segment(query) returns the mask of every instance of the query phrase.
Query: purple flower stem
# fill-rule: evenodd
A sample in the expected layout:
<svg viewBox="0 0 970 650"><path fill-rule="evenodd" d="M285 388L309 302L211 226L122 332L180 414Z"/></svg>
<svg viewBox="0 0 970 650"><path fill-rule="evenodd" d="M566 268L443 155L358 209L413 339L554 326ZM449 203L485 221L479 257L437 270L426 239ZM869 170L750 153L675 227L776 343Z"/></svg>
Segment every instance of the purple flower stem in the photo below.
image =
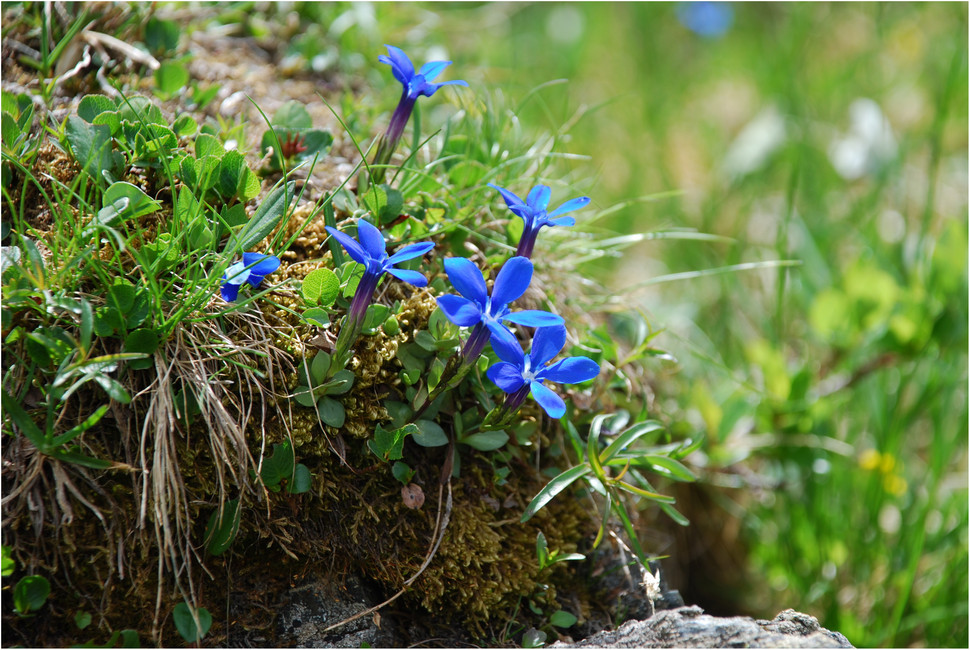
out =
<svg viewBox="0 0 970 650"><path fill-rule="evenodd" d="M381 275L365 272L360 280L346 317L338 336L333 362L328 376L332 376L335 372L344 368L352 355L351 346L355 343L363 328L367 309L373 301L373 297L380 279Z"/></svg>
<svg viewBox="0 0 970 650"><path fill-rule="evenodd" d="M379 184L384 182L386 175L386 165L390 163L392 157L403 135L404 130L412 114L416 99L409 98L407 92L405 92L393 114L387 130L381 137L372 162L369 177L366 171L361 173L358 183L358 196L362 195L368 188L370 183Z"/></svg>

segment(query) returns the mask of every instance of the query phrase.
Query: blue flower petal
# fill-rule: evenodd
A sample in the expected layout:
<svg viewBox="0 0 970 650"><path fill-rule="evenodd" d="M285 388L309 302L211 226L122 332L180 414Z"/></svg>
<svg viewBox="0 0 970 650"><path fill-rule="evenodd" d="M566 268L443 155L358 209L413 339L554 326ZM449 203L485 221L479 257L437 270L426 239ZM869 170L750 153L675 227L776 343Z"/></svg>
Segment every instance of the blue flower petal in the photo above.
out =
<svg viewBox="0 0 970 650"><path fill-rule="evenodd" d="M496 314L500 308L519 298L527 289L531 281L533 273L533 266L530 260L524 257L516 256L507 261L497 275L492 291L491 297L492 311Z"/></svg>
<svg viewBox="0 0 970 650"><path fill-rule="evenodd" d="M493 365L486 371L487 377L501 389L506 393L512 393L521 388L525 382L521 375L520 368L513 364L502 361Z"/></svg>
<svg viewBox="0 0 970 650"><path fill-rule="evenodd" d="M377 228L365 220L362 219L357 222L358 235L358 239L362 247L371 259L380 260L386 258L386 244L383 236Z"/></svg>
<svg viewBox="0 0 970 650"><path fill-rule="evenodd" d="M566 409L564 401L554 392L537 381L533 381L530 386L530 390L534 398L552 419L560 419L565 413Z"/></svg>
<svg viewBox="0 0 970 650"><path fill-rule="evenodd" d="M278 257L257 253L243 253L243 263L250 268L251 274L257 275L261 278L271 274L279 268L281 263Z"/></svg>
<svg viewBox="0 0 970 650"><path fill-rule="evenodd" d="M519 209L527 207L526 203L515 194L506 189L491 183L487 185L499 191L506 203L510 209Z"/></svg>
<svg viewBox="0 0 970 650"><path fill-rule="evenodd" d="M537 212L546 210L551 196L551 190L549 186L543 185L536 185L530 192L527 198L526 202L530 208Z"/></svg>
<svg viewBox="0 0 970 650"><path fill-rule="evenodd" d="M497 328L502 326L497 326L489 329L492 335L490 339L493 349L501 360L516 365L521 372L525 362L525 355L518 340L509 332L508 336L503 332L499 331Z"/></svg>
<svg viewBox="0 0 970 650"><path fill-rule="evenodd" d="M427 278L419 272L411 270L401 269L391 267L386 269L386 272L401 280L410 284L416 287L423 287L427 286L428 282Z"/></svg>
<svg viewBox="0 0 970 650"><path fill-rule="evenodd" d="M244 260L239 262L236 262L227 268L223 276L223 281L229 283L237 285L241 285L245 283L251 273L249 269L246 268L247 265Z"/></svg>
<svg viewBox="0 0 970 650"><path fill-rule="evenodd" d="M434 242L422 242L409 245L404 247L389 257L387 264L394 265L407 260L422 256L434 247Z"/></svg>
<svg viewBox="0 0 970 650"><path fill-rule="evenodd" d="M351 257L357 262L366 266L369 258L367 253L356 240L332 227L326 226L326 230L334 237L335 237Z"/></svg>
<svg viewBox="0 0 970 650"><path fill-rule="evenodd" d="M559 226L571 226L575 225L576 221L573 217L560 217L552 219L547 219L546 225Z"/></svg>
<svg viewBox="0 0 970 650"><path fill-rule="evenodd" d="M576 384L595 378L599 374L600 368L598 364L591 359L582 356L566 358L539 372L543 378L558 383Z"/></svg>
<svg viewBox="0 0 970 650"><path fill-rule="evenodd" d="M231 283L227 283L223 284L220 290L221 295L226 302L234 302L237 298L239 290L240 284Z"/></svg>
<svg viewBox="0 0 970 650"><path fill-rule="evenodd" d="M501 359L505 361L515 363L521 367L524 362L524 354L518 341L514 335L503 325L494 321L487 321L486 326L491 334L490 338L490 342L493 348Z"/></svg>
<svg viewBox="0 0 970 650"><path fill-rule="evenodd" d="M488 299L487 288L481 272L474 263L466 258L454 257L445 259L444 265L448 278L461 295L473 301L483 309Z"/></svg>
<svg viewBox="0 0 970 650"><path fill-rule="evenodd" d="M415 74L413 65L407 55L399 48L389 45L385 45L388 50L388 56L382 55L378 57L379 61L391 65L393 74L398 81L402 83L406 88Z"/></svg>
<svg viewBox="0 0 970 650"><path fill-rule="evenodd" d="M553 211L549 213L548 217L553 217L582 208L590 203L590 197L579 197L567 201Z"/></svg>
<svg viewBox="0 0 970 650"><path fill-rule="evenodd" d="M417 73L429 82L433 81L444 69L446 67L451 64L451 61L432 61L424 64Z"/></svg>
<svg viewBox="0 0 970 650"><path fill-rule="evenodd" d="M542 368L563 349L566 339L566 329L564 325L559 326L541 327L537 329L533 338L530 356L533 368Z"/></svg>
<svg viewBox="0 0 970 650"><path fill-rule="evenodd" d="M503 320L507 320L514 323L531 327L546 327L560 325L564 322L562 317L542 310L524 310L515 312L503 316Z"/></svg>
<svg viewBox="0 0 970 650"><path fill-rule="evenodd" d="M482 315L480 307L470 300L462 297L450 294L437 297L437 304L442 310L450 321L460 327L471 327L477 324L481 321Z"/></svg>

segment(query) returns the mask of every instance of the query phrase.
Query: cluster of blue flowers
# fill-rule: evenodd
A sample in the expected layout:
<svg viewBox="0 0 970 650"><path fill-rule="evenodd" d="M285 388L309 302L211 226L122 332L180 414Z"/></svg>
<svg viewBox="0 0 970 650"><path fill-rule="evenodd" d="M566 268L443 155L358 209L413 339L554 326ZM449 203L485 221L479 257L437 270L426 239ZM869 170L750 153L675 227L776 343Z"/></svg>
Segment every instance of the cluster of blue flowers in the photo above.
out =
<svg viewBox="0 0 970 650"><path fill-rule="evenodd" d="M511 212L524 220L524 230L515 255L500 268L490 294L482 271L469 259L454 256L443 261L446 274L458 293L437 297L438 306L453 324L469 329L455 373L459 380L475 365L489 342L501 361L490 367L485 375L507 395L502 413L514 414L529 393L551 418L563 417L566 404L544 382L571 384L584 382L597 376L600 367L588 357L567 358L548 365L566 343L566 329L562 317L542 310L512 311L510 305L524 294L531 282L534 270L531 257L540 229L546 226L574 226L575 218L563 216L590 203L589 197L574 198L547 212L552 190L544 184L533 187L524 201L508 189L489 184L501 194ZM435 246L431 241L407 245L388 257L384 237L376 227L361 218L357 223L357 239L328 226L327 230L343 247L352 259L365 267L338 337L332 368L340 368L349 360L353 345L362 330L367 309L385 272L418 288L429 283L420 272L396 267L402 262L423 256ZM384 170L398 144L419 96L431 96L444 85L469 85L463 81L432 82L451 61L429 61L417 71L403 50L387 45L388 55L381 55L378 60L391 66L394 77L403 85L403 93L375 155L370 182L381 182ZM257 253L244 253L242 261L232 265L223 277L222 298L233 302L242 283L258 286L264 277L279 268L278 258ZM509 327L509 323L536 328L530 353L524 353L518 339ZM364 176L358 183L365 184L369 181ZM439 391L448 385L442 380Z"/></svg>

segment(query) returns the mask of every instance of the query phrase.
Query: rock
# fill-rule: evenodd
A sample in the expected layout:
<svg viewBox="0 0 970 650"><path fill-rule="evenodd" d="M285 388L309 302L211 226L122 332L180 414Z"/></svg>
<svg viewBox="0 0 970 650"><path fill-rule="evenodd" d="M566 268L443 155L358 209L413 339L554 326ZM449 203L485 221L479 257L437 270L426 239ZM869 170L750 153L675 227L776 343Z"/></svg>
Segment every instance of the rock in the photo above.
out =
<svg viewBox="0 0 970 650"><path fill-rule="evenodd" d="M278 641L289 645L312 648L331 647L359 648L367 645L374 647L390 647L396 644L393 630L389 629L390 622L380 617L380 613L367 615L329 632L325 631L329 626L346 619L367 609L378 602L358 577L350 576L343 588L337 589L332 584L322 580L309 580L287 592L286 603L280 607L277 623Z"/></svg>
<svg viewBox="0 0 970 650"><path fill-rule="evenodd" d="M598 647L617 648L650 647L656 648L687 647L819 648L849 648L853 647L843 635L821 628L816 618L790 609L783 611L770 621L753 619L748 617L730 617L722 618L705 615L700 607L692 606L669 610L660 610L652 617L644 621L629 620L614 631L604 631L573 644L558 642L549 647Z"/></svg>

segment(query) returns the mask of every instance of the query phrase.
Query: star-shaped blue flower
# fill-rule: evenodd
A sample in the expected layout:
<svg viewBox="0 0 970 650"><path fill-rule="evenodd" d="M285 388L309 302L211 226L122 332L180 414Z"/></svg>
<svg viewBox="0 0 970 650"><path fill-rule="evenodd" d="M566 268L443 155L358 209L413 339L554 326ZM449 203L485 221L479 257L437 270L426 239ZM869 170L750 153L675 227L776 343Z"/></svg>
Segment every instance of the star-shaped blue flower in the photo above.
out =
<svg viewBox="0 0 970 650"><path fill-rule="evenodd" d="M433 242L423 242L405 246L389 257L386 252L386 244L382 234L376 227L362 219L357 222L358 241L328 225L325 229L339 242L353 259L364 266L364 273L359 283L349 311L349 322L362 324L365 313L372 300L374 292L381 277L386 272L403 281L418 287L425 287L428 282L424 275L416 271L395 268L395 265L423 255L433 248Z"/></svg>
<svg viewBox="0 0 970 650"><path fill-rule="evenodd" d="M550 417L559 420L565 413L565 403L557 394L544 385L545 381L574 384L589 380L599 375L599 367L594 361L586 357L574 357L563 359L551 365L545 365L562 350L566 340L566 328L562 325L538 328L533 339L531 353L525 355L518 346L494 348L502 361L491 366L486 373L490 380L506 393L510 394L505 405L505 411L512 412L516 410L529 392Z"/></svg>
<svg viewBox="0 0 970 650"><path fill-rule="evenodd" d="M500 192L509 208L512 212L523 219L525 227L515 255L527 257L531 256L539 230L545 226L571 226L575 224L575 218L558 216L586 206L590 201L590 197L579 197L567 201L551 212L547 212L548 205L551 197L551 189L545 185L536 185L529 193L525 202L511 191L493 184L487 184Z"/></svg>
<svg viewBox="0 0 970 650"><path fill-rule="evenodd" d="M247 282L254 287L258 286L266 276L276 271L279 267L281 262L277 257L260 253L248 253L243 253L243 261L236 262L228 268L222 278L223 282L220 292L225 301L232 302L237 299L240 286Z"/></svg>
<svg viewBox="0 0 970 650"><path fill-rule="evenodd" d="M502 322L506 321L532 327L560 325L564 322L560 316L539 310L510 311L509 304L520 297L527 290L533 275L533 265L529 259L522 257L513 257L507 261L497 275L490 296L482 273L474 263L465 258L455 257L444 260L445 270L451 282L461 295L446 294L437 298L438 304L449 320L460 327L474 327L463 352L466 363L475 362L490 337L494 349L509 348L519 349L518 341Z"/></svg>
<svg viewBox="0 0 970 650"><path fill-rule="evenodd" d="M372 169L362 176L358 186L359 191L365 191L370 183L381 184L386 176L386 166L390 164L392 156L399 143L418 97L423 96L430 97L443 86L450 85L468 86L467 82L460 80L454 80L436 83L432 81L452 62L448 61L432 61L425 64L417 72L408 56L399 48L387 44L388 55L379 55L378 60L391 66L393 76L403 85L403 92L385 133L380 139L372 164Z"/></svg>
<svg viewBox="0 0 970 650"><path fill-rule="evenodd" d="M432 82L452 61L433 61L425 63L416 74L411 61L404 51L394 46L386 45L389 55L380 55L377 60L391 66L393 75L404 86L404 95L414 102L420 95L430 97L441 87L447 85L457 85L468 86L467 82L460 80L455 80L436 83Z"/></svg>

